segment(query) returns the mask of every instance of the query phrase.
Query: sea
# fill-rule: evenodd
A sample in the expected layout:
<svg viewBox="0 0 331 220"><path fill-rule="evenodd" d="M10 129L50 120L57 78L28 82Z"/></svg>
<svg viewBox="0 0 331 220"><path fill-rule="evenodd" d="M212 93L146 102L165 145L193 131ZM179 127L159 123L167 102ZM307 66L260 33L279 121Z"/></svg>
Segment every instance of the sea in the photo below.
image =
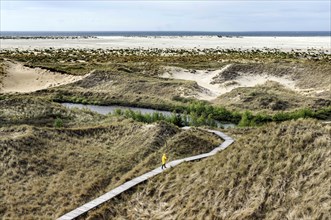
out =
<svg viewBox="0 0 331 220"><path fill-rule="evenodd" d="M129 37L136 36L140 37L153 36L232 36L236 37L247 36L264 37L262 36L279 37L319 37L321 36L326 37L331 36L331 31L256 31L234 32L221 32L217 31L213 32L195 31L0 31L0 36L3 37L13 36L18 37L23 37L54 36L116 36L125 36Z"/></svg>

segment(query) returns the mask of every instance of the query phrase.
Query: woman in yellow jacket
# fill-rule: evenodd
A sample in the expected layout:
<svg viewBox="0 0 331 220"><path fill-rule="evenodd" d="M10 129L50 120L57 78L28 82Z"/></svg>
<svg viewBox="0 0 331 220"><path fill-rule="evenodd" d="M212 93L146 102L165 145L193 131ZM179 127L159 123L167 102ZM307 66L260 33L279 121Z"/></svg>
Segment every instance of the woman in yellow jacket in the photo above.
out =
<svg viewBox="0 0 331 220"><path fill-rule="evenodd" d="M162 164L161 168L163 171L163 168L166 168L166 164L167 158L165 152L162 157Z"/></svg>

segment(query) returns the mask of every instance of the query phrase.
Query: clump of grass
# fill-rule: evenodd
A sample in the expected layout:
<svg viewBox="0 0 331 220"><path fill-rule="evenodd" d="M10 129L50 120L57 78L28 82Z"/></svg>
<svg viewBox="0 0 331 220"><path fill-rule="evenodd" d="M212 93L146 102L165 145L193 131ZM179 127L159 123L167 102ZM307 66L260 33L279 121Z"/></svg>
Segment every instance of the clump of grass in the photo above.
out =
<svg viewBox="0 0 331 220"><path fill-rule="evenodd" d="M86 219L143 219L261 219L328 219L330 215L331 198L328 194L331 180L329 169L331 154L330 126L325 126L313 120L300 120L277 124L273 123L256 129L245 129L240 135L234 144L227 149L210 158L197 162L183 164L137 187L133 190L89 213Z"/></svg>
<svg viewBox="0 0 331 220"><path fill-rule="evenodd" d="M6 74L5 71L5 65L2 59L0 57L0 90L2 86L3 77L4 78Z"/></svg>
<svg viewBox="0 0 331 220"><path fill-rule="evenodd" d="M56 118L56 120L54 122L54 127L59 128L63 127L63 120L60 118Z"/></svg>

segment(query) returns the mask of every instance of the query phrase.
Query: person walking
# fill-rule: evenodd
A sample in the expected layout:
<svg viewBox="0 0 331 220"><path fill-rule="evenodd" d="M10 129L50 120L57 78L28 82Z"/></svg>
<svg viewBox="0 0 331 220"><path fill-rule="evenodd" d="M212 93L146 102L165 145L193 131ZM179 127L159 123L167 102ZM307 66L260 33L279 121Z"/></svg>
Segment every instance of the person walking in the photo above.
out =
<svg viewBox="0 0 331 220"><path fill-rule="evenodd" d="M162 169L166 168L166 164L167 158L165 152L162 157L162 164L161 169L164 170Z"/></svg>

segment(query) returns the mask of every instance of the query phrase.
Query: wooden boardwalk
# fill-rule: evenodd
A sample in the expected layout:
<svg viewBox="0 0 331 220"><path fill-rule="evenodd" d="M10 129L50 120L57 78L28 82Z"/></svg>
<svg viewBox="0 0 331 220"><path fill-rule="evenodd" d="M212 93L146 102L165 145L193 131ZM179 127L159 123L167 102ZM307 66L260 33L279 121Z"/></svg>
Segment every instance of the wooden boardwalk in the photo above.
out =
<svg viewBox="0 0 331 220"><path fill-rule="evenodd" d="M117 187L103 195L67 213L57 219L60 220L69 220L74 219L79 216L83 214L105 202L115 197L123 192L148 179L165 171L160 168L162 167L158 167L158 168L146 173L127 182ZM212 156L218 152L226 148L234 142L232 138L219 131L211 130L206 130L217 135L225 141L216 148L211 151L211 152L198 155L181 159L175 160L167 163L168 167L175 167L183 162L196 160ZM182 129L189 129L189 127L185 127Z"/></svg>

